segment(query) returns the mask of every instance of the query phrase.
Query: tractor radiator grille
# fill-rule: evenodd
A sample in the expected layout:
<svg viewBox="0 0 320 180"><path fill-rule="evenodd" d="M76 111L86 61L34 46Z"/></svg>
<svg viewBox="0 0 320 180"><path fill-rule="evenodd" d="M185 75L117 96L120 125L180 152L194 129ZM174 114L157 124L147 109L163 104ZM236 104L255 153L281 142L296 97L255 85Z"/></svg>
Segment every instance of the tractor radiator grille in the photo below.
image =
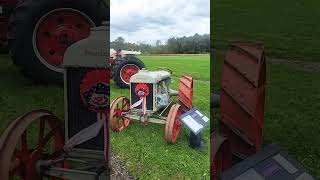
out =
<svg viewBox="0 0 320 180"><path fill-rule="evenodd" d="M67 123L68 133L67 135L68 139L83 129L89 126L97 121L97 117L96 113L89 112L83 104L81 100L80 93L80 84L84 75L89 71L93 69L79 68L69 68L67 71L67 93L68 121ZM102 128L98 136L94 138L75 147L75 148L82 149L91 150L95 150L104 151L104 134Z"/></svg>

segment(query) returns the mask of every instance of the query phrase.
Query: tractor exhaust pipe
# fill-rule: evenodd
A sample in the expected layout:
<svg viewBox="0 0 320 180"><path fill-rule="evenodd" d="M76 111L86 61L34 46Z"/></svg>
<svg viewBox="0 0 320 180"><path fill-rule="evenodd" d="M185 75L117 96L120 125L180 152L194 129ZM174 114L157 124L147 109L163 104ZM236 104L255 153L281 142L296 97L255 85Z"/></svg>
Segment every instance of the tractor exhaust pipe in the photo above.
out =
<svg viewBox="0 0 320 180"><path fill-rule="evenodd" d="M178 95L178 91L171 89L169 89L169 95L172 96L177 96Z"/></svg>

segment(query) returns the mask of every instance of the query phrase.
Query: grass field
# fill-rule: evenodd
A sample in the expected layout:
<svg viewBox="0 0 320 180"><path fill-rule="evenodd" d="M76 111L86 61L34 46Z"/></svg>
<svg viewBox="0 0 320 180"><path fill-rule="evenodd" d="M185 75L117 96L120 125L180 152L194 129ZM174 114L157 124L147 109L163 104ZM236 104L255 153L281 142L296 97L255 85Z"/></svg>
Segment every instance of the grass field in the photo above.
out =
<svg viewBox="0 0 320 180"><path fill-rule="evenodd" d="M176 144L172 145L167 144L164 138L164 126L160 125L151 124L144 128L137 122L131 122L130 126L121 133L111 133L111 144L112 148L129 169L133 176L142 179L184 179L188 178L197 179L209 179L209 146L201 151L194 150L188 147L188 131L184 127ZM6 55L0 55L0 89L1 87L0 96L0 134L8 126L11 121L15 120L18 116L34 109L46 109L51 111L63 119L64 115L63 88L35 86L32 82L21 75ZM178 76L185 74L190 74L195 77L194 88L194 105L200 109L207 115L209 115L209 94L210 90L209 77L209 55L203 56L170 56L162 57L152 56L142 57L147 67L154 69L159 66L167 67L174 71L173 84L171 88L176 89L178 84ZM119 89L112 84L111 99L121 95L129 96L128 90ZM209 144L209 127L203 132L203 137L206 143Z"/></svg>
<svg viewBox="0 0 320 180"><path fill-rule="evenodd" d="M265 114L264 141L265 144L275 143L278 144L291 155L308 168L309 171L319 179L320 177L320 140L319 136L320 128L319 124L320 110L320 73L311 73L292 69L282 65L276 65L267 63L267 82ZM217 54L212 57L214 58L212 71L213 75L212 83L214 92L219 92L220 86L221 68L223 60L222 55ZM217 118L217 114L213 116Z"/></svg>
<svg viewBox="0 0 320 180"><path fill-rule="evenodd" d="M212 3L211 34L213 38L212 43L214 47L220 49L225 47L229 41L240 40L250 40L263 42L266 48L268 49L267 54L270 56L280 58L290 58L311 61L320 61L320 25L319 21L320 17L320 12L318 9L320 1L316 0L310 0L306 1L302 0L263 1L249 0L240 1L228 0L217 0Z"/></svg>
<svg viewBox="0 0 320 180"><path fill-rule="evenodd" d="M184 127L176 143L172 145L167 144L164 138L164 126L155 124L151 124L144 128L137 122L133 121L122 133L111 133L111 139L112 147L126 164L134 177L142 179L185 179L189 178L194 179L209 179L209 145L205 150L201 151L194 150L188 147L188 131ZM194 87L194 105L203 111L206 115L210 115L209 106L209 102L210 84L204 81L209 80L209 55L203 56L145 56L141 57L144 62L149 69L157 69L157 67L168 67L173 71L174 79L173 86L170 88L176 89L179 81L178 77L183 74L190 74L195 78ZM111 89L112 93L111 95L112 99L122 95L129 97L129 91L118 89L114 84ZM209 143L209 127L204 132L203 137L207 144Z"/></svg>

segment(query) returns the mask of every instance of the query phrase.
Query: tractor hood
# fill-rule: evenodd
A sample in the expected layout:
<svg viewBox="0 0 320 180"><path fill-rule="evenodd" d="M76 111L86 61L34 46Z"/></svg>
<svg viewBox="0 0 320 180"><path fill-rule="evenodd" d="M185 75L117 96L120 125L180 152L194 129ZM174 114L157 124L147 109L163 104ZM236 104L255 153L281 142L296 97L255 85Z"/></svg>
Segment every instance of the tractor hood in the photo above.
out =
<svg viewBox="0 0 320 180"><path fill-rule="evenodd" d="M130 79L130 83L157 83L162 80L166 79L170 77L170 73L166 71L160 70L162 71L150 71L143 69L141 70L139 70L139 72L131 77Z"/></svg>
<svg viewBox="0 0 320 180"><path fill-rule="evenodd" d="M91 32L89 37L75 43L68 48L65 53L64 57L63 66L66 67L93 67L102 68L100 67L106 68L110 66L109 59L109 44L108 33L109 29L105 26L96 27L91 29Z"/></svg>

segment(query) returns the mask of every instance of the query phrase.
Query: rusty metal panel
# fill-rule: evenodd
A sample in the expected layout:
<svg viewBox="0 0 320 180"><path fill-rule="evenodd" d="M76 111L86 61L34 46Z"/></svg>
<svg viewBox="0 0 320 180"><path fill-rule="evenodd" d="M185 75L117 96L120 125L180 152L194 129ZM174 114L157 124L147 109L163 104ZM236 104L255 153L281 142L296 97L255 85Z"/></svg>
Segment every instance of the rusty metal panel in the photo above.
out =
<svg viewBox="0 0 320 180"><path fill-rule="evenodd" d="M190 109L192 108L192 104L193 90L193 78L190 76L182 76L180 79L179 84L179 88L178 93L179 101L185 106Z"/></svg>
<svg viewBox="0 0 320 180"><path fill-rule="evenodd" d="M217 132L215 132L211 134L211 139L210 137L211 143L211 154L210 159L211 165L210 169L211 177L212 180L217 180L219 175L227 169L231 167L232 165L232 156L228 139L222 135Z"/></svg>
<svg viewBox="0 0 320 180"><path fill-rule="evenodd" d="M242 42L237 42L230 45L226 54L225 57L222 74L221 108L221 130L229 139L233 153L241 157L246 157L256 152L261 149L263 139L262 134L264 119L265 86L266 80L266 68L264 52L262 45L254 43Z"/></svg>

